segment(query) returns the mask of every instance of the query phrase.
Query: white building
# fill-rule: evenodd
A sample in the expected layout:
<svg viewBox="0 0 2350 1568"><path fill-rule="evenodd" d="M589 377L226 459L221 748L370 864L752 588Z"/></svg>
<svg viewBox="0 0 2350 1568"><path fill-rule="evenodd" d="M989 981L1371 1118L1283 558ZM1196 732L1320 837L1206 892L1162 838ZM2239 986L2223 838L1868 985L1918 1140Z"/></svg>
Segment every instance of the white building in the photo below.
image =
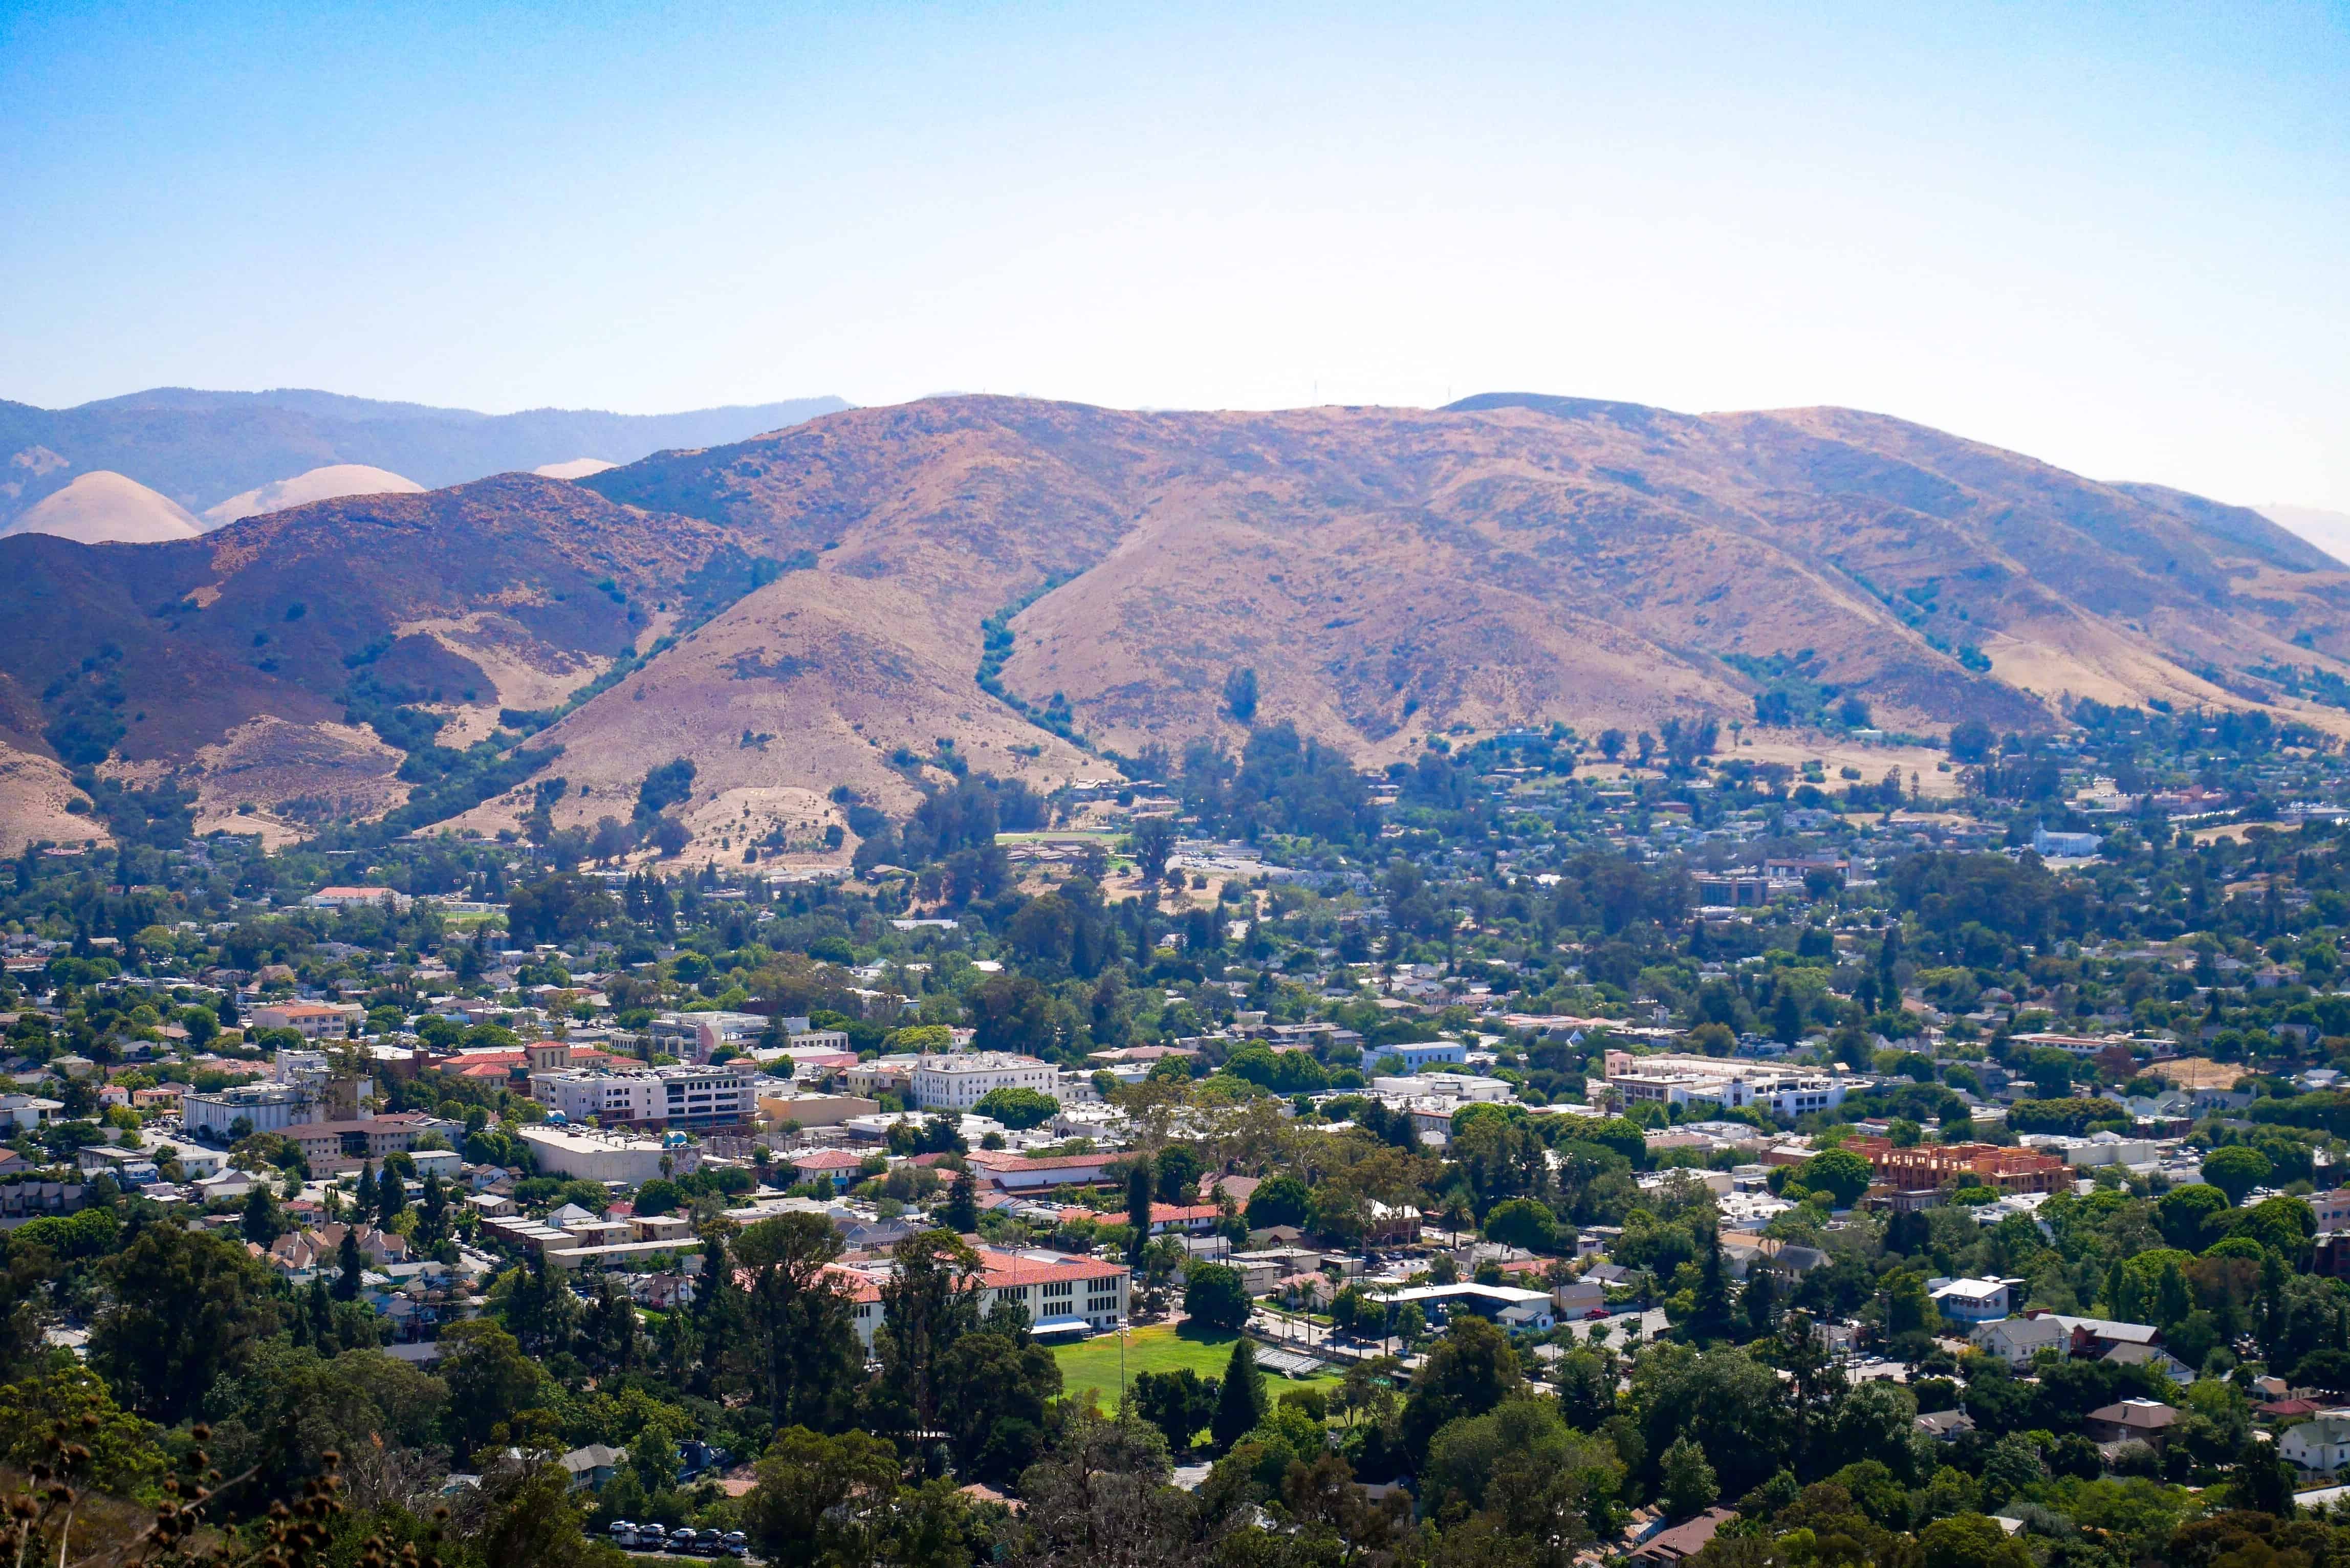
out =
<svg viewBox="0 0 2350 1568"><path fill-rule="evenodd" d="M2288 1428L2278 1444L2279 1454L2301 1469L2313 1473L2331 1473L2350 1465L2350 1409L2331 1409L2319 1412L2314 1418Z"/></svg>
<svg viewBox="0 0 2350 1568"><path fill-rule="evenodd" d="M1948 1321L1973 1324L2005 1319L2011 1313L2013 1292L2022 1282L1997 1279L1967 1278L1929 1281L1929 1293L1940 1316Z"/></svg>
<svg viewBox="0 0 2350 1568"><path fill-rule="evenodd" d="M922 1057L914 1069L911 1081L914 1106L922 1109L967 1110L998 1088L1026 1088L1051 1096L1058 1087L1059 1069L1030 1056L989 1052Z"/></svg>
<svg viewBox="0 0 2350 1568"><path fill-rule="evenodd" d="M2054 1314L2030 1317L2009 1316L1979 1324L1970 1334L1970 1342L1979 1349L2004 1359L2014 1368L2028 1366L2037 1353L2044 1349L2067 1354L2072 1337L2070 1329Z"/></svg>
<svg viewBox="0 0 2350 1568"><path fill-rule="evenodd" d="M19 1129L31 1130L54 1120L63 1106L62 1102L30 1095L14 1093L0 1096L0 1116Z"/></svg>
<svg viewBox="0 0 2350 1568"><path fill-rule="evenodd" d="M1604 1056L1605 1082L1624 1106L1646 1101L1671 1106L1710 1102L1730 1109L1755 1106L1788 1119L1839 1106L1846 1094L1846 1082L1841 1075L1771 1065L1751 1061L1676 1054L1637 1056L1622 1050L1608 1050Z"/></svg>
<svg viewBox="0 0 2350 1568"><path fill-rule="evenodd" d="M1429 1042L1400 1043L1371 1048L1367 1054L1375 1064L1390 1057L1399 1058L1405 1072L1416 1074L1430 1066L1445 1064L1465 1065L1467 1062L1467 1046L1459 1041L1440 1040Z"/></svg>
<svg viewBox="0 0 2350 1568"><path fill-rule="evenodd" d="M1514 1097L1514 1086L1506 1080L1469 1074L1427 1073L1406 1076L1382 1076L1372 1079L1371 1087L1377 1094L1411 1098L1430 1096L1468 1103L1508 1102Z"/></svg>
<svg viewBox="0 0 2350 1568"><path fill-rule="evenodd" d="M1034 1333L1040 1336L1088 1334L1118 1328L1128 1312L1130 1272L1125 1267L1096 1260L1045 1251L982 1247L978 1250L983 1271L979 1305L982 1315L1002 1302L1025 1308ZM884 1317L880 1291L894 1266L886 1260L865 1264L836 1263L827 1268L854 1297L856 1330L868 1353Z"/></svg>
<svg viewBox="0 0 2350 1568"><path fill-rule="evenodd" d="M533 1098L574 1123L594 1119L604 1126L695 1127L725 1125L756 1119L758 1089L764 1078L753 1063L739 1058L718 1066L674 1064L638 1071L612 1071L565 1067L534 1072L530 1076Z"/></svg>
<svg viewBox="0 0 2350 1568"><path fill-rule="evenodd" d="M648 1028L655 1050L695 1063L705 1063L721 1045L746 1049L764 1035L771 1021L763 1015L718 1011L663 1013L655 1017Z"/></svg>
<svg viewBox="0 0 2350 1568"><path fill-rule="evenodd" d="M311 1041L325 1039L341 1040L350 1036L364 1024L366 1010L358 1004L309 1002L283 1002L255 1006L246 1023L253 1029L289 1029Z"/></svg>
<svg viewBox="0 0 2350 1568"><path fill-rule="evenodd" d="M664 1160L671 1176L690 1173L699 1168L700 1152L695 1147L620 1133L525 1125L516 1135L532 1148L538 1171L544 1174L633 1186L664 1174Z"/></svg>
<svg viewBox="0 0 2350 1568"><path fill-rule="evenodd" d="M357 908L380 907L398 912L405 912L412 904L410 896L389 888L357 886L332 886L322 888L301 901L307 907L340 910Z"/></svg>
<svg viewBox="0 0 2350 1568"><path fill-rule="evenodd" d="M248 1132L276 1132L320 1119L320 1103L309 1086L250 1083L232 1085L212 1094L188 1093L182 1099L182 1126L191 1135L229 1140L240 1121Z"/></svg>

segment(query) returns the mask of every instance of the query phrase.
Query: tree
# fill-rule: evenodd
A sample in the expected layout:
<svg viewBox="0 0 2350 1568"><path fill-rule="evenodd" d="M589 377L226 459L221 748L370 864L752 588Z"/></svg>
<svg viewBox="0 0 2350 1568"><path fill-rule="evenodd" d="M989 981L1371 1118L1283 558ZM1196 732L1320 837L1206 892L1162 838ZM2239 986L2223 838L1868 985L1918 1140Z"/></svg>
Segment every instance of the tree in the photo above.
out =
<svg viewBox="0 0 2350 1568"><path fill-rule="evenodd" d="M1245 725L1252 722L1256 715L1259 700L1258 677L1253 668L1240 668L1230 671L1223 684L1222 694L1225 711L1236 722Z"/></svg>
<svg viewBox="0 0 2350 1568"><path fill-rule="evenodd" d="M1236 1332L1246 1324L1252 1305L1242 1273L1232 1267L1203 1262L1193 1262L1186 1272L1183 1311L1188 1318L1206 1328Z"/></svg>
<svg viewBox="0 0 2350 1568"><path fill-rule="evenodd" d="M1953 761L1963 763L1981 763L1990 755L1995 738L1988 723L1979 718L1969 718L1953 726L1948 736L1948 749Z"/></svg>
<svg viewBox="0 0 2350 1568"><path fill-rule="evenodd" d="M266 1274L238 1241L182 1230L170 1223L152 1223L140 1230L128 1246L99 1267L111 1301L97 1318L89 1343L89 1361L133 1410L168 1426L185 1417L221 1374L241 1367L254 1344L279 1326Z"/></svg>
<svg viewBox="0 0 2350 1568"><path fill-rule="evenodd" d="M1691 1336L1702 1344L1731 1336L1734 1324L1727 1269L1717 1231L1709 1227L1703 1235L1694 1306L1689 1326Z"/></svg>
<svg viewBox="0 0 2350 1568"><path fill-rule="evenodd" d="M1809 1189L1829 1192L1836 1208L1849 1208L1865 1192L1874 1177L1866 1159L1848 1150L1835 1147L1814 1156L1800 1168L1802 1184Z"/></svg>
<svg viewBox="0 0 2350 1568"><path fill-rule="evenodd" d="M2201 1248L2204 1225L2209 1217L2231 1206L2227 1194L2210 1183L2194 1183L2176 1187L2155 1202L2155 1224L2170 1245L2184 1251L2198 1251Z"/></svg>
<svg viewBox="0 0 2350 1568"><path fill-rule="evenodd" d="M1451 1420L1485 1414L1524 1381L1514 1351L1503 1330L1482 1317L1464 1314L1453 1319L1449 1331L1436 1345L1413 1379L1402 1417L1402 1435L1408 1452L1417 1459L1423 1457L1435 1432Z"/></svg>
<svg viewBox="0 0 2350 1568"><path fill-rule="evenodd" d="M458 1531L484 1563L532 1564L534 1568L586 1568L608 1563L610 1547L586 1535L584 1512L575 1498L571 1475L556 1464L528 1464L503 1467L485 1477L482 1489L461 1497L454 1511Z"/></svg>
<svg viewBox="0 0 2350 1568"><path fill-rule="evenodd" d="M1198 1431L1211 1424L1219 1404L1220 1382L1213 1377L1203 1379L1191 1368L1180 1368L1170 1372L1139 1372L1132 1381L1128 1399L1133 1408L1165 1437L1170 1452L1180 1456L1190 1449Z"/></svg>
<svg viewBox="0 0 2350 1568"><path fill-rule="evenodd" d="M242 1212L241 1233L245 1241L265 1249L271 1246L284 1231L276 1203L266 1185L256 1183L249 1192Z"/></svg>
<svg viewBox="0 0 2350 1568"><path fill-rule="evenodd" d="M1152 1234L1152 1173L1148 1158L1140 1158L1130 1166L1127 1179L1127 1216L1131 1237L1129 1253L1131 1260L1139 1260Z"/></svg>
<svg viewBox="0 0 2350 1568"><path fill-rule="evenodd" d="M1703 1449L1685 1437L1668 1447L1660 1457L1660 1498L1669 1515L1677 1518L1688 1518L1711 1506L1720 1493L1716 1473L1708 1462Z"/></svg>
<svg viewBox="0 0 2350 1568"><path fill-rule="evenodd" d="M946 1352L941 1364L940 1422L951 1434L957 1466L962 1475L996 1485L1010 1485L1038 1456L1049 1420L1048 1407L1064 1387L1060 1366L1050 1350L1035 1343L1026 1330L1024 1313L1013 1309L992 1313L978 1329L962 1334Z"/></svg>
<svg viewBox="0 0 2350 1568"><path fill-rule="evenodd" d="M1782 983L1777 988L1773 1014L1773 1037L1782 1044L1793 1044L1802 1037L1804 1016L1801 1002L1792 986Z"/></svg>
<svg viewBox="0 0 2350 1568"><path fill-rule="evenodd" d="M1482 1231L1489 1240L1532 1251L1550 1251L1555 1248L1559 1237L1556 1217L1548 1205L1532 1198L1515 1198L1496 1204L1488 1211Z"/></svg>
<svg viewBox="0 0 2350 1568"><path fill-rule="evenodd" d="M1164 877L1175 841L1175 830L1171 821L1164 816L1143 817L1134 824L1131 834L1133 855L1146 888L1155 888Z"/></svg>
<svg viewBox="0 0 2350 1568"><path fill-rule="evenodd" d="M879 1562L899 1480L900 1459L888 1441L855 1429L830 1438L796 1425L780 1432L755 1468L756 1482L744 1498L741 1518L753 1550L767 1562L787 1568L847 1568Z"/></svg>
<svg viewBox="0 0 2350 1568"><path fill-rule="evenodd" d="M88 1459L80 1461L80 1474L99 1489L127 1498L161 1480L167 1468L154 1428L120 1409L101 1381L86 1369L67 1360L22 1374L0 1389L0 1464L21 1472L35 1465L56 1462L48 1445L52 1436L88 1450Z"/></svg>
<svg viewBox="0 0 2350 1568"><path fill-rule="evenodd" d="M333 1287L334 1299L345 1302L355 1302L362 1283L365 1260L357 1239L358 1224L354 1222L346 1225L338 1246L338 1273Z"/></svg>
<svg viewBox="0 0 2350 1568"><path fill-rule="evenodd" d="M1051 1120L1061 1109L1059 1101L1055 1097L1027 1087L1005 1086L990 1091L973 1106L975 1114L998 1121L1012 1130L1027 1130Z"/></svg>
<svg viewBox="0 0 2350 1568"><path fill-rule="evenodd" d="M449 1389L448 1418L452 1447L463 1455L494 1439L495 1430L534 1402L539 1390L540 1372L513 1335L488 1319L475 1318L447 1326L440 1336L442 1354L434 1365Z"/></svg>
<svg viewBox="0 0 2350 1568"><path fill-rule="evenodd" d="M1995 1507L2046 1477L2037 1446L2022 1432L2010 1432L1992 1444L1985 1459L1981 1480L1981 1496L1985 1507Z"/></svg>
<svg viewBox="0 0 2350 1568"><path fill-rule="evenodd" d="M979 1220L975 1179L967 1168L957 1173L945 1201L939 1210L938 1220L942 1227L961 1235L967 1235L977 1231Z"/></svg>
<svg viewBox="0 0 2350 1568"><path fill-rule="evenodd" d="M1244 1336L1234 1341L1221 1385L1211 1423L1211 1439L1219 1449L1227 1449L1263 1421L1271 1407L1262 1369L1256 1365L1254 1342Z"/></svg>
<svg viewBox="0 0 2350 1568"><path fill-rule="evenodd" d="M900 1240L892 1250L893 1271L880 1290L883 1322L875 1337L884 1387L904 1418L921 1429L936 1428L941 1397L940 1369L948 1347L978 1323L977 1303L984 1272L977 1253L953 1231L935 1228ZM817 1216L799 1217L823 1223Z"/></svg>
<svg viewBox="0 0 2350 1568"><path fill-rule="evenodd" d="M1201 1159L1194 1150L1183 1144L1171 1144L1159 1150L1154 1162L1156 1195L1161 1202L1177 1205L1195 1204L1199 1179L1202 1172Z"/></svg>
<svg viewBox="0 0 2350 1568"><path fill-rule="evenodd" d="M1303 1226L1312 1209L1312 1194L1303 1180L1294 1175L1281 1174L1263 1180L1252 1193L1246 1207L1247 1220L1252 1231L1284 1225Z"/></svg>
<svg viewBox="0 0 2350 1568"><path fill-rule="evenodd" d="M1927 1524L1918 1535L1920 1568L2033 1568L2034 1557L2022 1540L2010 1538L2000 1524L1981 1513L1962 1512Z"/></svg>
<svg viewBox="0 0 2350 1568"><path fill-rule="evenodd" d="M864 1360L854 1326L855 1303L827 1268L842 1249L837 1231L822 1215L789 1214L754 1223L734 1238L731 1252L741 1283L744 1332L734 1337L727 1351L771 1421L777 1426L833 1424L846 1409Z"/></svg>
<svg viewBox="0 0 2350 1568"><path fill-rule="evenodd" d="M2251 1190L2267 1181L2274 1169L2270 1159L2257 1149L2245 1145L2230 1145L2213 1150L2203 1161L2202 1172L2205 1181L2225 1194L2230 1205L2241 1205Z"/></svg>
<svg viewBox="0 0 2350 1568"><path fill-rule="evenodd" d="M1002 1563L1007 1568L1131 1568L1197 1562L1200 1554L1194 1540L1195 1505L1189 1495L1166 1485L1170 1467L1164 1440L1155 1428L1127 1411L1113 1418L1078 1408L1070 1412L1052 1453L1022 1476L1020 1490L1026 1506L999 1535Z"/></svg>

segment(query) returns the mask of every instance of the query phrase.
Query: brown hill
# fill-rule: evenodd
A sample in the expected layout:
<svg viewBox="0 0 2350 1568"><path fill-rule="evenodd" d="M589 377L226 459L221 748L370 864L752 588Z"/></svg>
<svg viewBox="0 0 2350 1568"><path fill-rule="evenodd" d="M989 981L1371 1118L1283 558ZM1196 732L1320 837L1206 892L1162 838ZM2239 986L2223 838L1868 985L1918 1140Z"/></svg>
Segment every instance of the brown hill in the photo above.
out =
<svg viewBox="0 0 2350 1568"><path fill-rule="evenodd" d="M0 541L0 742L79 766L107 756L134 777L192 773L208 810L306 798L322 811L342 801L371 813L397 805L409 792L393 775L401 755L347 721L346 695L359 685L379 707L411 703L445 717L442 741L458 746L490 731L501 707L539 708L556 701L685 613L722 549L723 531L691 519L648 517L556 481L513 474L440 492L349 497L236 522L198 539L123 550L26 534ZM0 822L14 798L0 778Z"/></svg>
<svg viewBox="0 0 2350 1568"><path fill-rule="evenodd" d="M646 770L679 755L697 763L688 819L705 837L819 831L836 783L903 805L918 763L948 740L976 766L1049 779L1107 767L1026 713L1121 753L1239 732L1219 695L1232 670L1256 670L1263 716L1292 719L1375 763L1409 753L1425 736L1540 722L1653 730L1673 714L1754 724L1758 693L1816 721L1824 696L1859 695L1879 726L1930 734L1968 715L2006 731L2055 724L2064 698L2276 705L2327 725L2345 717L2281 695L2280 666L2350 672L2350 574L2259 514L2152 487L2107 485L1903 421L1839 409L1697 416L1621 404L1503 394L1437 410L1325 409L1269 413L1136 413L1013 399L959 398L839 413L730 447L667 453L567 483L517 474L424 495L354 498L248 520L192 544L95 552L53 540L0 542L0 714L23 751L85 757L104 733L74 728L101 707L122 721L118 767L200 770L207 804L337 794L375 809L400 797L395 753L341 723L354 679L445 711L449 745L489 733L500 708L552 709L633 642L654 655L530 742L564 745L562 822L622 815ZM531 792L525 783L456 820L485 830L518 820ZM1015 611L994 690L979 686L986 620Z"/></svg>
<svg viewBox="0 0 2350 1568"><path fill-rule="evenodd" d="M1864 695L1880 725L1930 732L1970 714L2007 730L2052 724L2057 699L2236 701L2199 670L2251 691L2246 667L2322 660L2295 636L2341 652L2345 581L2334 563L2249 510L2090 482L2022 457L1879 416L1832 410L1704 416L1574 400L1496 395L1439 410L1140 414L1005 399L967 398L855 411L712 452L666 454L582 482L608 495L723 523L774 551L822 549L816 573L767 591L843 605L889 588L928 613L887 633L975 666L981 619L1018 597L1067 576L1018 614L1005 686L1036 706L1064 695L1078 732L1122 751L1236 728L1218 715L1218 691L1234 668L1257 670L1263 710L1383 759L1461 724L1480 732L1538 720L1651 729L1674 712L1752 720L1756 691L1783 674ZM813 630L774 652L819 661L824 634Z"/></svg>

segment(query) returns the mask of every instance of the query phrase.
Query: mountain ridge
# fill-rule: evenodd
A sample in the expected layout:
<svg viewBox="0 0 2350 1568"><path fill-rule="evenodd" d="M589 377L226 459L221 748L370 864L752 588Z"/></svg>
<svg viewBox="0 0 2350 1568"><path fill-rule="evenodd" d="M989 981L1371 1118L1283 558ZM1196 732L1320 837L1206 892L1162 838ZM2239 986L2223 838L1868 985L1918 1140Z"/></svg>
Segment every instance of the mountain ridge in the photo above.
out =
<svg viewBox="0 0 2350 1568"><path fill-rule="evenodd" d="M1249 720L1290 721L1376 766L1456 736L1552 722L1629 732L1704 719L1791 749L1858 723L1932 737L1962 717L2026 732L2054 728L2071 701L2267 707L2280 722L2350 732L2350 714L2310 700L2350 674L2350 570L2254 513L2153 486L2107 484L1893 417L1829 408L1691 415L1600 400L1492 393L1442 408L1138 412L1032 400L970 396L839 412L719 447L663 452L570 482L512 474L415 496L348 497L248 520L192 545L19 557L0 576L0 712L16 713L8 744L64 761L56 684L110 639L133 691L219 665L179 719L125 737L109 766L158 778L185 769L217 813L239 792L319 812L300 767L276 781L255 737L326 737L349 751L351 660L380 643L381 679L442 718L446 746L488 737L519 710L533 748L561 748L558 826L625 815L647 771L682 756L697 769L685 815L695 833L730 844L837 823L835 785L900 810L951 763L1049 784L1160 749L1239 744ZM443 821L483 833L515 828L540 794L525 774L493 781ZM414 752L354 759L344 797L373 815L407 797ZM290 638L281 618L329 572L351 576L350 603ZM1262 696L1238 715L1222 692L1246 669ZM179 635L201 656L158 668Z"/></svg>
<svg viewBox="0 0 2350 1568"><path fill-rule="evenodd" d="M154 388L57 410L0 400L0 526L88 471L119 471L199 515L232 497L324 467L352 464L383 469L434 488L587 457L625 463L662 450L721 444L848 407L837 398L826 397L653 415L624 415L594 410L533 410L501 415L373 400L303 389L244 393Z"/></svg>

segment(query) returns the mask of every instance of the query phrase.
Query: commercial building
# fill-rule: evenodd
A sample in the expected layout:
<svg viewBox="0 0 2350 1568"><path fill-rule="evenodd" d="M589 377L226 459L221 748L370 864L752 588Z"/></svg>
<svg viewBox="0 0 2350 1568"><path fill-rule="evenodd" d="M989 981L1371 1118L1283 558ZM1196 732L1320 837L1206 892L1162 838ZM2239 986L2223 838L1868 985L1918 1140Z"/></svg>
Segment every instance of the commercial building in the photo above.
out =
<svg viewBox="0 0 2350 1568"><path fill-rule="evenodd" d="M753 1063L740 1058L717 1066L676 1064L630 1071L557 1067L530 1074L531 1097L572 1122L594 1121L607 1127L723 1127L754 1120L758 1113L758 1086L770 1082Z"/></svg>
<svg viewBox="0 0 2350 1568"><path fill-rule="evenodd" d="M634 1186L659 1176L689 1174L700 1167L700 1152L695 1147L618 1132L526 1125L516 1135L532 1149L537 1168L543 1174Z"/></svg>
<svg viewBox="0 0 2350 1568"><path fill-rule="evenodd" d="M763 1015L716 1011L662 1013L652 1020L648 1029L655 1050L695 1063L705 1063L721 1045L746 1050L766 1033L771 1021Z"/></svg>
<svg viewBox="0 0 2350 1568"><path fill-rule="evenodd" d="M434 1127L434 1118L419 1113L399 1113L361 1119L308 1122L289 1127L284 1135L299 1148L314 1175L325 1176L411 1149L417 1138Z"/></svg>
<svg viewBox="0 0 2350 1568"><path fill-rule="evenodd" d="M1000 1088L1026 1088L1047 1096L1055 1094L1060 1070L1034 1057L1001 1053L987 1052L924 1056L916 1064L911 1077L912 1102L917 1108L961 1111L972 1108L989 1093Z"/></svg>
<svg viewBox="0 0 2350 1568"><path fill-rule="evenodd" d="M1603 1054L1604 1079L1618 1103L1626 1106L1645 1102L1674 1106L1711 1102L1730 1110L1752 1106L1788 1119L1841 1106L1847 1088L1843 1075L1768 1065L1757 1062L1682 1054L1660 1054L1638 1056L1613 1048Z"/></svg>
<svg viewBox="0 0 2350 1568"><path fill-rule="evenodd" d="M313 1090L306 1085L251 1083L233 1085L213 1093L186 1093L182 1101L182 1127L192 1135L224 1141L251 1132L276 1132L317 1119L319 1101Z"/></svg>
<svg viewBox="0 0 2350 1568"><path fill-rule="evenodd" d="M1406 1303L1417 1304L1432 1318L1446 1318L1461 1310L1471 1311L1513 1332L1544 1332L1555 1325L1555 1305L1550 1293L1509 1286L1461 1282L1405 1288L1384 1296L1390 1312Z"/></svg>

